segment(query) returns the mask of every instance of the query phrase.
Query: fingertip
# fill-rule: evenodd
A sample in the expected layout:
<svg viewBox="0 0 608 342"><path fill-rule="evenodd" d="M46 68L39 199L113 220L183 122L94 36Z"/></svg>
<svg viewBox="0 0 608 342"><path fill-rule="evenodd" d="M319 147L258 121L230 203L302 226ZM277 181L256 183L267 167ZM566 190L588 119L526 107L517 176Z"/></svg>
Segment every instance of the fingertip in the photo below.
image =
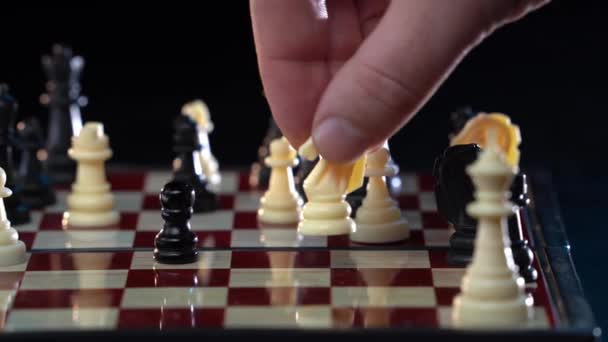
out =
<svg viewBox="0 0 608 342"><path fill-rule="evenodd" d="M368 144L367 138L363 131L347 119L337 116L329 116L317 124L313 129L313 140L320 154L323 158L333 162L342 163L352 162L365 152Z"/></svg>

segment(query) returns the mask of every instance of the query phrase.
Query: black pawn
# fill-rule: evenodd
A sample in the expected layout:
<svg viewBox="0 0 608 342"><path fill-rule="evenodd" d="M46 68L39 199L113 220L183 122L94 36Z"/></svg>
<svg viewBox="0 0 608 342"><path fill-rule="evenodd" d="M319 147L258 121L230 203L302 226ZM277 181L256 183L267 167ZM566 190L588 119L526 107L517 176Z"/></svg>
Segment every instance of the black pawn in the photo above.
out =
<svg viewBox="0 0 608 342"><path fill-rule="evenodd" d="M42 150L44 146L44 142L40 125L36 118L29 118L17 124L17 129L21 154L21 161L19 167L19 174L22 185L22 194L23 202L32 209L39 209L55 203L56 197L51 185L49 178L44 169L43 165L38 156L38 152Z"/></svg>
<svg viewBox="0 0 608 342"><path fill-rule="evenodd" d="M441 156L435 161L434 176L436 180L435 195L438 211L445 219L453 225L454 231L449 240L448 263L456 265L466 265L471 261L473 252L477 221L466 213L466 207L473 199L474 187L470 178L466 172L466 167L476 160L481 150L477 144L469 144L467 145L457 145L447 148Z"/></svg>
<svg viewBox="0 0 608 342"><path fill-rule="evenodd" d="M249 179L250 185L255 188L263 189L267 188L269 183L271 170L265 163L265 158L269 156L270 152L270 143L274 140L282 137L282 133L271 116L269 120L268 130L258 150L258 159L251 167Z"/></svg>
<svg viewBox="0 0 608 342"><path fill-rule="evenodd" d="M198 253L196 248L198 240L197 236L192 232L189 221L192 215L195 196L194 189L188 184L183 182L173 181L164 186L160 193L161 215L165 223L161 231L156 235L155 240L154 258L157 262L165 264L185 264L195 262L197 259Z"/></svg>
<svg viewBox="0 0 608 342"><path fill-rule="evenodd" d="M72 50L68 47L54 44L51 55L42 56L42 66L47 78L46 93L41 96L41 103L47 106L49 111L47 146L46 147L48 156L46 162L49 174L54 183L66 185L74 181L76 170L76 162L69 157L67 151L71 146L72 138L82 124L80 109L86 102L86 98L81 95L81 88L80 79L84 65L84 59L79 56L74 56Z"/></svg>
<svg viewBox="0 0 608 342"><path fill-rule="evenodd" d="M8 86L4 84L0 84L0 167L4 169L7 175L6 187L13 191L12 195L4 199L7 215L12 224L17 225L28 223L30 220L29 208L23 203L20 188L17 183L16 171L14 166L13 157L13 147L16 141L14 129L16 120L18 104L14 98L10 95Z"/></svg>
<svg viewBox="0 0 608 342"><path fill-rule="evenodd" d="M538 276L537 270L533 268L532 264L535 256L529 246L529 242L524 238L521 214L522 209L524 209L528 206L530 201L528 196L527 185L527 178L525 174L520 172L515 177L511 189L511 201L516 207L515 214L509 217L508 222L512 253L514 258L514 262L518 266L520 275L529 283L537 280Z"/></svg>
<svg viewBox="0 0 608 342"><path fill-rule="evenodd" d="M196 123L189 117L185 115L179 115L175 121L174 150L177 154L176 161L176 167L173 173L173 180L189 184L195 190L194 212L207 212L216 210L219 206L216 194L209 190L207 181L200 167L200 161L199 156L193 152L200 152L201 146L198 135L198 131Z"/></svg>

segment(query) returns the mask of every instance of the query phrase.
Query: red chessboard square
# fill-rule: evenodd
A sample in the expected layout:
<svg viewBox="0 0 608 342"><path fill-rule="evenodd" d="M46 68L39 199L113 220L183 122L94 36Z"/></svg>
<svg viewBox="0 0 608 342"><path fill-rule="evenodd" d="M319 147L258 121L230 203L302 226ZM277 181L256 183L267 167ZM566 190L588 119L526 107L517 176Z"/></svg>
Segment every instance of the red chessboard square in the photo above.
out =
<svg viewBox="0 0 608 342"><path fill-rule="evenodd" d="M410 326L423 327L439 327L436 309L420 308L388 308L370 307L368 308L336 308L332 309L333 322L340 327L374 328L393 327L406 327Z"/></svg>
<svg viewBox="0 0 608 342"><path fill-rule="evenodd" d="M421 212L422 220L422 225L423 229L431 228L432 229L448 229L449 226L447 221L437 212Z"/></svg>
<svg viewBox="0 0 608 342"><path fill-rule="evenodd" d="M139 191L144 188L145 173L141 172L112 172L108 175L108 179L111 185L113 191Z"/></svg>
<svg viewBox="0 0 608 342"><path fill-rule="evenodd" d="M119 252L87 253L82 252L72 253L65 253L56 252L52 253L33 253L30 258L27 269L29 271L71 270L94 270L117 269L129 269L133 255L133 252Z"/></svg>
<svg viewBox="0 0 608 342"><path fill-rule="evenodd" d="M331 269L331 282L332 286L378 286L382 287L391 286L424 286L433 287L433 282L431 269L389 269L376 268L372 269Z"/></svg>
<svg viewBox="0 0 608 342"><path fill-rule="evenodd" d="M160 210L161 208L158 194L145 194L143 202L143 210ZM234 207L234 195L221 194L217 196L220 205L220 209L227 210L232 210Z"/></svg>
<svg viewBox="0 0 608 342"><path fill-rule="evenodd" d="M219 287L217 286L228 287L230 271L227 269L157 269L155 270L130 270L127 278L126 287Z"/></svg>
<svg viewBox="0 0 608 342"><path fill-rule="evenodd" d="M0 275L0 290L8 290L17 289L19 286L23 277L24 273L25 272L1 272Z"/></svg>
<svg viewBox="0 0 608 342"><path fill-rule="evenodd" d="M222 327L224 322L224 309L199 308L187 309L176 309L160 308L158 309L122 309L119 314L118 323L118 328L123 329L154 328L160 330L175 328L186 328L190 327L194 328L213 327Z"/></svg>
<svg viewBox="0 0 608 342"><path fill-rule="evenodd" d="M241 192L248 191L252 190L252 187L249 181L249 174L246 172L242 172L240 173L239 174L239 184L238 191Z"/></svg>
<svg viewBox="0 0 608 342"><path fill-rule="evenodd" d="M330 254L328 250L303 250L299 251L232 251L231 266L233 268L270 268L270 259L279 260L294 260L293 268L325 268L330 267Z"/></svg>
<svg viewBox="0 0 608 342"><path fill-rule="evenodd" d="M233 227L236 229L258 229L257 212L236 212L234 218Z"/></svg>
<svg viewBox="0 0 608 342"><path fill-rule="evenodd" d="M331 301L330 288L302 287L270 287L268 288L230 288L228 295L228 305L237 306L246 306L250 305L255 306L284 305L328 305Z"/></svg>
<svg viewBox="0 0 608 342"><path fill-rule="evenodd" d="M437 305L442 306L451 306L454 298L459 292L460 294L460 289L457 287L439 287L435 288L435 293L437 301Z"/></svg>
<svg viewBox="0 0 608 342"><path fill-rule="evenodd" d="M436 182L432 174L428 173L420 173L419 175L418 173L419 187L419 191L434 191Z"/></svg>
<svg viewBox="0 0 608 342"><path fill-rule="evenodd" d="M122 296L122 289L53 289L51 290L22 290L18 291L15 297L13 308L24 309L28 308L33 309L62 308L76 307L85 308L118 307L120 304Z"/></svg>
<svg viewBox="0 0 608 342"><path fill-rule="evenodd" d="M120 221L117 225L113 226L104 227L100 227L100 229L117 230L135 230L137 225L138 213L130 212L121 212L120 215ZM62 223L63 215L62 213L44 213L39 226L40 230L64 230ZM86 227L68 226L65 230L83 230L83 231L92 229L90 227Z"/></svg>
<svg viewBox="0 0 608 342"><path fill-rule="evenodd" d="M428 250L431 267L432 268L463 268L463 266L453 265L449 263L448 262L448 252L444 250Z"/></svg>
<svg viewBox="0 0 608 342"><path fill-rule="evenodd" d="M398 203L401 209L419 209L420 207L419 197L416 195L400 195L398 198Z"/></svg>
<svg viewBox="0 0 608 342"><path fill-rule="evenodd" d="M230 248L231 240L231 232L222 231L218 232L202 231L193 232L198 236L198 247ZM143 231L139 231L135 233L134 246L136 248L154 248L154 242L157 232ZM159 227L159 232L160 230L162 227Z"/></svg>
<svg viewBox="0 0 608 342"><path fill-rule="evenodd" d="M33 245L33 244L36 234L35 232L19 232L19 239L24 242L25 245L27 250L31 250Z"/></svg>

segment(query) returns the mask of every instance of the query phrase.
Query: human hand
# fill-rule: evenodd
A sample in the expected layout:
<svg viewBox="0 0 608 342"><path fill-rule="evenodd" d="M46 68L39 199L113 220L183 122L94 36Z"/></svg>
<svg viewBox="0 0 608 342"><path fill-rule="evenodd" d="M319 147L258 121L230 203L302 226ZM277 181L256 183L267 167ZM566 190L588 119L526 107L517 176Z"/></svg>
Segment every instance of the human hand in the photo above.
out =
<svg viewBox="0 0 608 342"><path fill-rule="evenodd" d="M264 89L276 122L289 141L297 148L311 135L321 155L326 159L338 162L352 161L370 148L381 144L407 123L466 54L496 29L523 16L548 2L547 0L332 0L251 0L251 10L256 48Z"/></svg>

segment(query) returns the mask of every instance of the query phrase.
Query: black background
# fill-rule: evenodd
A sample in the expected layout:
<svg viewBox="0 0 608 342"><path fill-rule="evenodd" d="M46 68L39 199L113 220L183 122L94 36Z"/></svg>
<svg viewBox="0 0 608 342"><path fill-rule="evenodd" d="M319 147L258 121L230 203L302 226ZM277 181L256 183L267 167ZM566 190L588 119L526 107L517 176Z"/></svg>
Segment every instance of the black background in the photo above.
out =
<svg viewBox="0 0 608 342"><path fill-rule="evenodd" d="M86 59L82 90L91 103L83 110L84 121L98 120L104 123L115 153L112 162L169 167L171 159L171 123L185 101L201 98L209 105L216 128L210 138L214 153L223 166L247 165L255 159L258 146L265 132L270 112L263 96L257 68L247 1L199 2L197 6L147 5L134 9L112 6L69 8L6 9L1 12L0 82L8 82L20 103L22 116L35 115L46 121L45 110L37 100L44 89L44 79L39 58L56 42L67 43ZM470 54L410 124L399 132L391 141L393 156L403 169L431 168L434 157L447 145L448 113L467 104L481 110L505 112L520 126L523 138L522 155L524 166L543 166L552 170L555 175L576 259L585 287L602 324L607 316L603 257L598 257L608 236L605 213L608 202L603 194L608 190L606 172L606 106L607 60L606 1L576 1L557 1L517 23L501 29Z"/></svg>

